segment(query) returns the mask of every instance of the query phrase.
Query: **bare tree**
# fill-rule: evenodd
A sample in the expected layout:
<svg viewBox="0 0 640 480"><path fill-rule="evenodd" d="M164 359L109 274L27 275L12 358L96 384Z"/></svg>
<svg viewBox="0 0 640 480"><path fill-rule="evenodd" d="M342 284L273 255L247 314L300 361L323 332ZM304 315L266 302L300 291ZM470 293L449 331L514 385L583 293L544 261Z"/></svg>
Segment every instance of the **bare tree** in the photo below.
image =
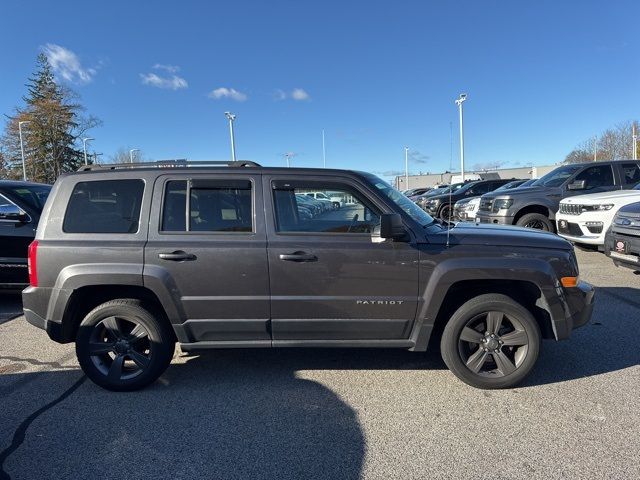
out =
<svg viewBox="0 0 640 480"><path fill-rule="evenodd" d="M566 163L577 163L597 160L598 161L607 161L633 158L633 150L632 129L635 121L620 122L612 128L608 129L598 136L581 144L568 154L564 161Z"/></svg>

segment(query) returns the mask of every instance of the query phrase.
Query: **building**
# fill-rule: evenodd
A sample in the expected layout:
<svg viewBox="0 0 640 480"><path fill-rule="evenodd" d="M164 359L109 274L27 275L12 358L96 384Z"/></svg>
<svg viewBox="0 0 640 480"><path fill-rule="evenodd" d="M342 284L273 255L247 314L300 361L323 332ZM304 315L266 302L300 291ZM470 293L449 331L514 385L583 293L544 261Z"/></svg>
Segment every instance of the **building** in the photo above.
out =
<svg viewBox="0 0 640 480"><path fill-rule="evenodd" d="M442 173L432 174L408 175L408 184L405 184L405 175L396 176L394 184L398 190L402 191L413 188L426 187L430 187L440 184L450 184L453 176L460 176L460 172L446 172ZM465 171L465 177L468 175L481 175L489 173L497 173L500 179L524 179L539 178L559 166L557 165L539 166L532 166L476 171Z"/></svg>

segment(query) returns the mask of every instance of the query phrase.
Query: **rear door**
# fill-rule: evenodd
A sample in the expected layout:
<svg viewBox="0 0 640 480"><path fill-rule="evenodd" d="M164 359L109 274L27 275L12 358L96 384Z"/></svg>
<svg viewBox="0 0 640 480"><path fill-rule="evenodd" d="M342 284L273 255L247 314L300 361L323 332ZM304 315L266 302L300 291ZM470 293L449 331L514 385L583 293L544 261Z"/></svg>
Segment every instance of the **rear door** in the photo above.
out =
<svg viewBox="0 0 640 480"><path fill-rule="evenodd" d="M221 174L162 175L155 181L149 237L145 250L145 276L161 277L183 309L185 318L184 324L174 326L182 337L183 343L206 342L230 342L240 344L268 346L271 340L268 327L269 313L269 290L262 190L259 174Z"/></svg>
<svg viewBox="0 0 640 480"><path fill-rule="evenodd" d="M640 168L639 163L635 161L629 162L621 162L617 164L620 177L620 182L623 189L631 189L640 182Z"/></svg>
<svg viewBox="0 0 640 480"><path fill-rule="evenodd" d="M273 346L344 341L359 344L381 340L400 342L407 339L415 317L418 299L418 252L414 243L386 241L376 242L370 233L379 225L380 213L386 213L384 205L350 178L266 176L262 177L264 192L268 192L267 209L268 249ZM299 215L297 198L306 192L329 192L344 199L341 207L318 211L312 217Z"/></svg>

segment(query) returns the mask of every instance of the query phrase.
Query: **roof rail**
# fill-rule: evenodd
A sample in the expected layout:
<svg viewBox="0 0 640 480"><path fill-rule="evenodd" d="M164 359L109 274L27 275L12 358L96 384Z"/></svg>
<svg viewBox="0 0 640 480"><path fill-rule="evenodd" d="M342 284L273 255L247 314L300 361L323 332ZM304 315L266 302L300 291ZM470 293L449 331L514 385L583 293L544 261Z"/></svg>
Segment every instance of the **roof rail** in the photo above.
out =
<svg viewBox="0 0 640 480"><path fill-rule="evenodd" d="M164 160L148 162L109 164L98 164L84 165L76 171L81 172L99 170L137 169L144 168L172 168L205 167L223 167L261 167L261 165L255 162L242 160L238 161L188 161L185 159L176 159L174 160Z"/></svg>

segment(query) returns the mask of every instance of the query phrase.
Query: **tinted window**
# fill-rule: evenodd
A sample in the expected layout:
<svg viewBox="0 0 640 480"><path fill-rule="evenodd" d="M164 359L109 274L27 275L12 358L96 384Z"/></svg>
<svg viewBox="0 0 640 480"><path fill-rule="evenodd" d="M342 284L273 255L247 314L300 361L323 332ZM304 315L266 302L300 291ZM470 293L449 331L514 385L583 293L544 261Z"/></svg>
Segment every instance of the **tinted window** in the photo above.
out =
<svg viewBox="0 0 640 480"><path fill-rule="evenodd" d="M621 166L622 178L623 184L628 185L634 185L640 183L640 169L636 163L623 163Z"/></svg>
<svg viewBox="0 0 640 480"><path fill-rule="evenodd" d="M612 166L610 165L600 165L587 168L576 176L573 181L585 181L585 189L590 189L614 185Z"/></svg>
<svg viewBox="0 0 640 480"><path fill-rule="evenodd" d="M63 225L63 231L69 233L134 233L138 231L140 211L145 183L141 180L110 180L108 181L99 181L81 182L75 185L68 204Z"/></svg>
<svg viewBox="0 0 640 480"><path fill-rule="evenodd" d="M8 193L34 210L38 212L41 212L52 187L45 185L34 185L31 186L7 187Z"/></svg>
<svg viewBox="0 0 640 480"><path fill-rule="evenodd" d="M275 182L274 187L274 202L276 210L277 231L282 232L339 233L343 234L358 233L372 233L374 228L380 221L379 214L364 200L360 194L346 185L310 183L299 183L295 185Z"/></svg>
<svg viewBox="0 0 640 480"><path fill-rule="evenodd" d="M187 231L187 207L189 212L188 219L189 231L208 232L253 232L251 185L249 181L206 180L190 182L189 189L189 208L186 204L187 181L170 181L166 184L161 227L162 231Z"/></svg>
<svg viewBox="0 0 640 480"><path fill-rule="evenodd" d="M566 166L559 167L548 173L539 179L532 183L533 186L556 187L560 186L577 171L582 168L580 165L568 165Z"/></svg>

